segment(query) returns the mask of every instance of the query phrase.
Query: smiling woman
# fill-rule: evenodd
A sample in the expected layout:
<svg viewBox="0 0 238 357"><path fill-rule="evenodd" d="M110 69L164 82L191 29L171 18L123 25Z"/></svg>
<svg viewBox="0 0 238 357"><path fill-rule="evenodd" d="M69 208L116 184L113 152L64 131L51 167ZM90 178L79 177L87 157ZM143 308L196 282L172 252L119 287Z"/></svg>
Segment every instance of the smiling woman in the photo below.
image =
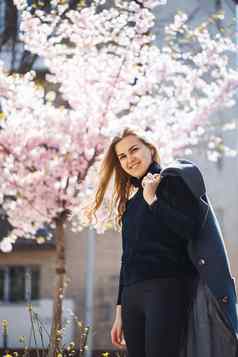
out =
<svg viewBox="0 0 238 357"><path fill-rule="evenodd" d="M126 128L114 137L105 155L101 170L101 175L93 209L93 213L100 207L110 180L114 173L115 183L112 202L117 209L117 216L118 224L122 226L122 239L123 253L115 320L111 332L112 344L119 348L127 348L130 357L158 357L161 353L163 357L175 356L180 347L182 335L185 328L184 319L191 301L190 290L197 272L189 259L186 248L187 242L192 236L196 226L195 217L198 217L197 207L189 191L180 180L171 180L171 192L183 191L183 201L190 203L181 209L173 208L172 200L168 200L168 180L162 180L160 174L161 169L158 148L147 138L146 133L138 129ZM131 199L131 191L138 189L137 193ZM155 206L158 201L160 206ZM185 228L187 235L183 233Z"/></svg>
<svg viewBox="0 0 238 357"><path fill-rule="evenodd" d="M231 280L227 262L220 237L216 234L210 216L210 230L206 233L209 238L213 235L216 241L206 249L202 239L198 244L198 238L207 216L208 207L203 199L201 208L200 200L205 188L198 169L186 160L179 160L173 165L162 169L157 147L146 137L146 133L130 128L125 128L114 137L105 154L100 173L100 178L92 213L100 207L110 180L114 174L114 186L112 205L117 211L118 224L122 227L122 254L119 286L115 320L111 330L111 338L113 345L121 349L126 347L130 357L172 357L176 356L185 357L227 357L235 347L236 343L220 348L221 336L234 338L234 330L228 329L225 334L225 324L219 332L221 323L215 319L223 312L209 316L212 322L206 325L207 337L215 331L216 341L205 339L201 328L208 317L208 311L213 301L207 287L203 288L200 277L205 278L201 265L207 262L199 257L201 253L199 244L206 253L217 252L219 262L223 269L223 284L228 295L235 298L235 293L232 287L227 288L227 281ZM232 303L227 311L236 326L236 317L233 307L236 304ZM203 305L199 304L201 293L208 299ZM196 346L204 345L204 340L209 347L204 355L204 349ZM209 271L213 278L209 280L214 281L214 272ZM192 180L192 185L188 185L188 180ZM199 310L199 316L195 313ZM136 189L136 193L131 195Z"/></svg>

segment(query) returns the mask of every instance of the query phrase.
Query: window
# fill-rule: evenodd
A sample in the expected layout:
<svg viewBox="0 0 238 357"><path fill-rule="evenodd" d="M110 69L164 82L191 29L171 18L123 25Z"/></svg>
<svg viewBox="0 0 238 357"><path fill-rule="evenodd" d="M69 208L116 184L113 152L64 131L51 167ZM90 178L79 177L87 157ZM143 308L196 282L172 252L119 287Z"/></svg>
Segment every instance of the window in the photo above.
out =
<svg viewBox="0 0 238 357"><path fill-rule="evenodd" d="M9 301L11 302L24 301L26 288L25 269L24 267L11 267L8 269L9 275L9 288L10 286L9 293Z"/></svg>
<svg viewBox="0 0 238 357"><path fill-rule="evenodd" d="M40 273L39 267L35 266L9 266L7 267L0 268L0 302L10 302L14 303L21 302L28 302L39 299Z"/></svg>

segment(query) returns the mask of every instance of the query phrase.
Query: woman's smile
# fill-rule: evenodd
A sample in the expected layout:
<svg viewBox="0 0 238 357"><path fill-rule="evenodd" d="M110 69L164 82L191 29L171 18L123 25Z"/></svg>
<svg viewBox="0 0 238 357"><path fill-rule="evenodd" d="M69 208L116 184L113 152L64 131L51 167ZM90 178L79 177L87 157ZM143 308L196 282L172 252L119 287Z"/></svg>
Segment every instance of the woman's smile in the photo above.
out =
<svg viewBox="0 0 238 357"><path fill-rule="evenodd" d="M137 164L135 164L131 166L130 167L131 170L133 170L137 168L138 168L139 164L138 162Z"/></svg>

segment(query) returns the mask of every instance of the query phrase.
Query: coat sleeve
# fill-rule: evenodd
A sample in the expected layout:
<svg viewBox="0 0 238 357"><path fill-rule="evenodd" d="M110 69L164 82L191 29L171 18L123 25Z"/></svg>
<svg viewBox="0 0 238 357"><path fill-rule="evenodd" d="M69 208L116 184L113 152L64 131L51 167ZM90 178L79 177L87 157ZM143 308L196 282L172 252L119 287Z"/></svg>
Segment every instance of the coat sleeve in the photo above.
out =
<svg viewBox="0 0 238 357"><path fill-rule="evenodd" d="M123 287L123 266L124 262L123 264L123 259L121 259L121 265L120 272L119 283L118 294L117 301L117 305L121 305L121 299Z"/></svg>
<svg viewBox="0 0 238 357"><path fill-rule="evenodd" d="M180 238L188 240L196 238L198 231L202 221L200 212L199 207L199 200L194 197L194 196L186 184L180 176L169 176L166 181L166 185L163 186L163 191L158 188L156 192L157 200L149 207L153 214L162 217L163 221L168 227L172 231L177 234Z"/></svg>

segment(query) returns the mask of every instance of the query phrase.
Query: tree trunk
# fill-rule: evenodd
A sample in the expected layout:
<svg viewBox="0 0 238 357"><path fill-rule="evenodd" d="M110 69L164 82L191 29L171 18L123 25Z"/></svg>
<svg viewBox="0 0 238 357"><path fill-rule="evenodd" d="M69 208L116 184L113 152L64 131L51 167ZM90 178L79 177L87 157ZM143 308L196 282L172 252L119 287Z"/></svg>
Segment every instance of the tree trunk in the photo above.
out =
<svg viewBox="0 0 238 357"><path fill-rule="evenodd" d="M63 226L64 220L61 216L56 222L56 233L55 237L56 241L56 271L54 292L53 305L53 313L51 331L50 342L49 346L48 357L56 357L58 352L60 352L61 348L61 343L62 337L61 333L62 323L62 306L64 290L65 265L65 255L64 232L64 228Z"/></svg>

